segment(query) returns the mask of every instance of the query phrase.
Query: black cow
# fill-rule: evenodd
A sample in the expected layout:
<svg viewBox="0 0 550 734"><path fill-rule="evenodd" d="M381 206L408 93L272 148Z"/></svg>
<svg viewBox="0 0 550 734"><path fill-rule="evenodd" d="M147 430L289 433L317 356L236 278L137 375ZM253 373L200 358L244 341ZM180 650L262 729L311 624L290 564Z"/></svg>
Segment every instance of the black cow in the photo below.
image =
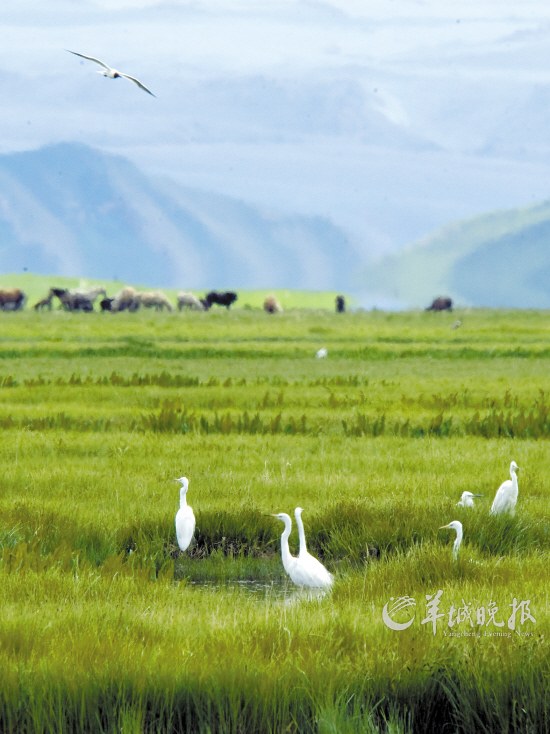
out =
<svg viewBox="0 0 550 734"><path fill-rule="evenodd" d="M114 300L114 298L104 297L100 302L100 308L101 312L110 311L112 311L112 304Z"/></svg>
<svg viewBox="0 0 550 734"><path fill-rule="evenodd" d="M237 300L237 293L230 291L223 292L211 291L206 296L204 300L208 305L208 309L214 304L225 306L228 310L232 304Z"/></svg>
<svg viewBox="0 0 550 734"><path fill-rule="evenodd" d="M429 311L446 311L444 310L453 311L453 302L451 298L441 296L434 299L431 305L424 310Z"/></svg>
<svg viewBox="0 0 550 734"><path fill-rule="evenodd" d="M337 313L341 313L345 312L345 300L344 296L340 295L337 295L335 299L336 311Z"/></svg>

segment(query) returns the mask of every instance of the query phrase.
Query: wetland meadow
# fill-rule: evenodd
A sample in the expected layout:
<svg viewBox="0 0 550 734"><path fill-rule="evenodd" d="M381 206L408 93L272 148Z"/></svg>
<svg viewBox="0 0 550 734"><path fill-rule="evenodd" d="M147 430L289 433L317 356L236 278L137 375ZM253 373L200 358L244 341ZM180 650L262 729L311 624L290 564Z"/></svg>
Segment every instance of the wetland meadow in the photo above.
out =
<svg viewBox="0 0 550 734"><path fill-rule="evenodd" d="M548 312L471 310L452 313L353 311L295 307L273 316L251 307L195 313L74 314L61 311L0 313L0 732L148 732L280 733L541 732L550 731L548 617L550 453L550 316ZM284 575L280 551L281 524L270 513L292 512L301 505L309 548L336 577L332 591L323 595L300 591ZM174 526L181 475L189 477L188 501L196 516L195 538L187 553L178 551ZM508 478L511 459L520 466L516 516L488 515L497 486ZM452 557L453 532L439 529L454 519L463 522L464 538L456 563ZM463 490L481 494L474 508L456 507ZM297 554L297 532L293 527L290 550Z"/></svg>

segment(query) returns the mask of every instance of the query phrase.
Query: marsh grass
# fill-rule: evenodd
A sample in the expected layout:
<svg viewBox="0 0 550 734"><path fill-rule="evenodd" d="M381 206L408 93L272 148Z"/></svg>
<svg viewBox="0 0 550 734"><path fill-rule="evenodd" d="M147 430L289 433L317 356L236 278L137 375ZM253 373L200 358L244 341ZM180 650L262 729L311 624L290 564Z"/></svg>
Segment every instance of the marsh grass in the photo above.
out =
<svg viewBox="0 0 550 734"><path fill-rule="evenodd" d="M0 354L0 590L0 730L11 732L441 732L541 732L549 729L547 691L542 682L548 674L548 476L549 321L545 313L465 312L460 332L449 330L456 315L306 312L298 309L272 319L252 309L204 314L121 314L112 319L98 314L4 314ZM295 593L284 574L279 552L280 525L269 513L292 510L302 505L309 547L337 577L332 594L319 598ZM188 498L198 520L194 543L184 555L176 547L173 524L179 496L174 478L183 473L191 478ZM472 629L466 620L450 628L451 607L485 607L495 604L508 637L482 635L496 627L473 625L478 637L443 634ZM516 517L489 517L489 507L513 457L522 468ZM388 599L408 595L416 600L415 624L404 632L391 631L381 620ZM436 634L423 621L426 597L442 591L443 608ZM464 540L457 563L451 558L452 533L437 529L455 518L464 524ZM512 600L528 600L533 618L508 629ZM484 494L472 511L455 507L463 490ZM314 359L319 345L330 349L327 360ZM297 553L295 532L289 542Z"/></svg>

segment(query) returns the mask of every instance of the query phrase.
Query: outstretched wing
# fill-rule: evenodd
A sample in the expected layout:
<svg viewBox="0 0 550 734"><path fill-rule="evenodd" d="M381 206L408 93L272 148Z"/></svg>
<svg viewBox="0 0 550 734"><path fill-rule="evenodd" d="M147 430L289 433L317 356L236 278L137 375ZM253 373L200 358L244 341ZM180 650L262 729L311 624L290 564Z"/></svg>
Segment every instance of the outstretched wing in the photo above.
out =
<svg viewBox="0 0 550 734"><path fill-rule="evenodd" d="M121 76L133 82L142 89L146 92L152 96L156 96L140 81L138 79L131 76L127 74L120 72L119 72Z"/></svg>
<svg viewBox="0 0 550 734"><path fill-rule="evenodd" d="M94 57L89 56L76 52L66 49L69 52L80 57L94 62L98 64L104 68L108 70L112 68L100 60Z"/></svg>

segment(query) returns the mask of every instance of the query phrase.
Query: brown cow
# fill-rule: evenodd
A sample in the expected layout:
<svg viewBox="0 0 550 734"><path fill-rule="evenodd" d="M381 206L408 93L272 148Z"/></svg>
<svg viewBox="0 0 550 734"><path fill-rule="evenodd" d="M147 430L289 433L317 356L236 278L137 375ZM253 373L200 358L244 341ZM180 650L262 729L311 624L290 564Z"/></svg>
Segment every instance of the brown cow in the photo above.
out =
<svg viewBox="0 0 550 734"><path fill-rule="evenodd" d="M0 309L6 311L17 311L23 308L26 300L26 296L24 292L16 288L4 289L0 290Z"/></svg>

